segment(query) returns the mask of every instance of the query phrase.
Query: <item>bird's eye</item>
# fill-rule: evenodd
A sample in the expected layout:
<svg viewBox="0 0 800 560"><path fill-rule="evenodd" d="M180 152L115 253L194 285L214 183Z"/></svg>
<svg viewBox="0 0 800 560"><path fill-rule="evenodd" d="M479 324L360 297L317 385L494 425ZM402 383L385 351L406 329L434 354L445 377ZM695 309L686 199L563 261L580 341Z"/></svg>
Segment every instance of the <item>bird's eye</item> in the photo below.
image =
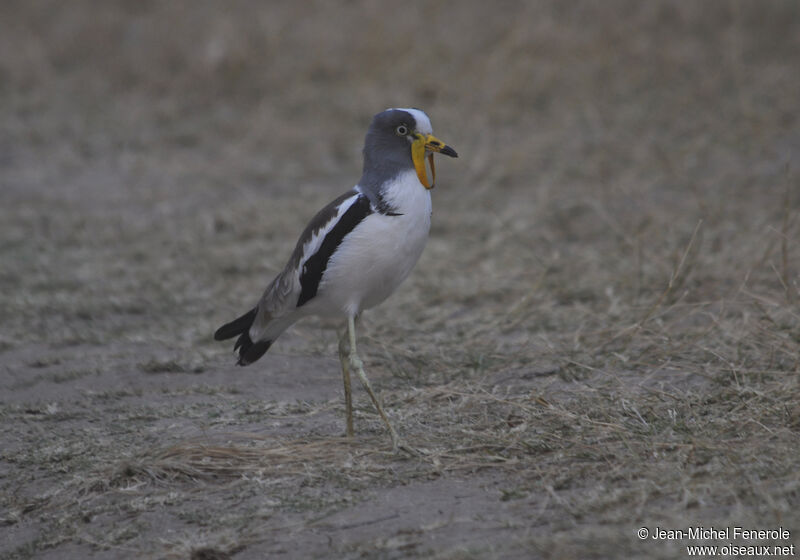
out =
<svg viewBox="0 0 800 560"><path fill-rule="evenodd" d="M406 125L400 124L395 130L396 134L399 136L406 136L408 133L408 129Z"/></svg>

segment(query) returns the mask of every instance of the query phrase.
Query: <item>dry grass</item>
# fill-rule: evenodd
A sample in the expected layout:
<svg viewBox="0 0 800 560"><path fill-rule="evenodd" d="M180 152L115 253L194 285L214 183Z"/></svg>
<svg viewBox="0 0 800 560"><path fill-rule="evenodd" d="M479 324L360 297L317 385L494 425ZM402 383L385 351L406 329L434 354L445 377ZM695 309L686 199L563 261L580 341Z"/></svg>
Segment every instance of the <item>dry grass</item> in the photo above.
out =
<svg viewBox="0 0 800 560"><path fill-rule="evenodd" d="M498 9L476 3L397 6L381 3L268 5L238 1L222 11L215 3L4 3L0 15L0 370L4 432L0 440L0 558L87 557L254 558L270 556L398 558L683 557L682 543L638 542L636 527L738 526L799 530L800 358L800 242L797 117L800 11L794 2L506 3ZM355 441L343 440L343 412L331 325L310 319L285 336L258 368L237 369L209 333L248 301L283 264L304 219L358 178L361 137L371 114L387 106L423 106L461 159L439 163L432 238L416 270L399 293L365 317L361 350L396 428L421 451L418 458L396 456L369 401L358 394Z"/></svg>

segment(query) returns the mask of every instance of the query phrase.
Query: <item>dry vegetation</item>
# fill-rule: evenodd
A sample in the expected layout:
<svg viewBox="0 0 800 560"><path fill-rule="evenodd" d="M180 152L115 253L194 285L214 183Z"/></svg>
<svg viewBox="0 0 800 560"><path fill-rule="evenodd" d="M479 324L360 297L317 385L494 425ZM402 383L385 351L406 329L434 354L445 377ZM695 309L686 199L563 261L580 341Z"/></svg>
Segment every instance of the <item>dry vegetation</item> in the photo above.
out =
<svg viewBox="0 0 800 560"><path fill-rule="evenodd" d="M346 557L373 558L686 557L681 542L638 541L637 527L786 527L800 546L800 218L800 121L800 6L794 2L522 2L399 3L78 2L3 2L0 12L0 315L0 558L181 558ZM343 438L343 407L332 325L311 319L295 327L256 367L236 369L228 348L210 341L214 327L241 310L283 264L305 219L359 177L361 138L372 114L389 105L425 107L440 137L458 149L461 159L439 162L432 239L415 272L400 292L364 319L361 351L397 429L422 452L419 458L396 456L369 401L358 392L355 442Z"/></svg>

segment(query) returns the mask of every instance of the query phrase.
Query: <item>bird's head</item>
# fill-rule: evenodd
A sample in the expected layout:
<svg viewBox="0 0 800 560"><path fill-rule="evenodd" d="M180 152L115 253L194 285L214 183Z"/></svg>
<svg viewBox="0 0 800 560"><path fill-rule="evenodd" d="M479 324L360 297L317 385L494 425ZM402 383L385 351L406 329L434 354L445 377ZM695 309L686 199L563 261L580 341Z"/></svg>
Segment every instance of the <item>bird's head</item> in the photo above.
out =
<svg viewBox="0 0 800 560"><path fill-rule="evenodd" d="M413 165L420 182L427 189L433 189L435 182L435 170L433 156L434 152L453 157L458 157L455 150L440 140L433 136L429 117L422 110L410 108L391 108L375 115L366 136L364 149L365 167L370 166L381 167L385 165ZM426 155L431 169L431 178L429 181L425 163Z"/></svg>

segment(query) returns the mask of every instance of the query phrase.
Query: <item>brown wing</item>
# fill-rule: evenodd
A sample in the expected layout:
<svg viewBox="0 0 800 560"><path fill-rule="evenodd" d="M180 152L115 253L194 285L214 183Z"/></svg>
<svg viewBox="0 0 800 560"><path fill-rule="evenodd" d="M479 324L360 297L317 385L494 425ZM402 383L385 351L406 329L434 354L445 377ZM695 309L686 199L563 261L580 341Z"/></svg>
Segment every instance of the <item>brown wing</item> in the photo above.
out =
<svg viewBox="0 0 800 560"><path fill-rule="evenodd" d="M318 212L311 220L302 233L285 267L273 280L266 289L258 305L258 310L253 326L254 332L261 332L268 329L270 323L291 313L297 308L299 299L303 289L300 280L303 264L317 251L324 240L326 235L334 226L342 204L349 199L359 196L359 192L353 189L338 197Z"/></svg>

